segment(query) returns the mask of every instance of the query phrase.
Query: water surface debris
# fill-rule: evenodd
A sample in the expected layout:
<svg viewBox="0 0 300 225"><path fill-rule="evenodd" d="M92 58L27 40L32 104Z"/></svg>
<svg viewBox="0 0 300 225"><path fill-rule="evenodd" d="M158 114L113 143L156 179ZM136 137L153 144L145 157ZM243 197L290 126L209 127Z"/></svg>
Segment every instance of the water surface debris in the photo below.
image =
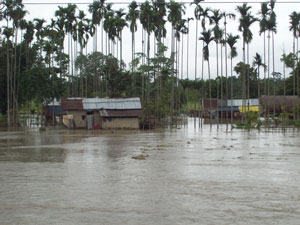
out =
<svg viewBox="0 0 300 225"><path fill-rule="evenodd" d="M147 156L148 157L150 156L146 154L139 154L141 155L133 156L132 159L141 160L145 160Z"/></svg>

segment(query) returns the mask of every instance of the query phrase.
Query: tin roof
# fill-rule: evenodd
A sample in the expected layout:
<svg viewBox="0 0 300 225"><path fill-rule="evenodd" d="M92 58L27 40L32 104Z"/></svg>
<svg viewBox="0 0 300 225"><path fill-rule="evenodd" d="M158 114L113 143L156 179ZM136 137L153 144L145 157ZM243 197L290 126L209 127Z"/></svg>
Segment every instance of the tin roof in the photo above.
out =
<svg viewBox="0 0 300 225"><path fill-rule="evenodd" d="M142 109L140 100L139 96L134 98L114 98L110 99L104 98L86 98L82 100L84 110L92 110L107 109L118 110L137 109Z"/></svg>
<svg viewBox="0 0 300 225"><path fill-rule="evenodd" d="M142 115L142 111L140 109L128 110L106 110L104 109L99 111L101 117L121 117L125 118L136 117L141 117Z"/></svg>
<svg viewBox="0 0 300 225"><path fill-rule="evenodd" d="M248 99L233 99L232 101L232 105L235 106L244 106L242 105L248 106L248 101L249 103L249 106L258 106L259 104L259 100L257 99L249 99L249 102L248 100ZM227 105L230 106L231 106L231 100L228 100ZM244 101L244 105L243 103Z"/></svg>

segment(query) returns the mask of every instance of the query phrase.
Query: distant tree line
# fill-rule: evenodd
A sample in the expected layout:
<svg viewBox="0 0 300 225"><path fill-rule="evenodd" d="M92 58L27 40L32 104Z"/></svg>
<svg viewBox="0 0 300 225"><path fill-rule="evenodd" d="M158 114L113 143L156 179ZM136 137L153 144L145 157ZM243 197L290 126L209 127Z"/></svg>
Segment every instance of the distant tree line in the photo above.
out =
<svg viewBox="0 0 300 225"><path fill-rule="evenodd" d="M245 98L256 98L262 95L299 95L299 77L298 42L300 31L300 14L294 11L290 16L290 28L294 40L292 53L282 53L283 75L275 70L275 55L274 50L277 21L274 9L276 1L272 0L262 3L259 17L254 16L249 5L245 3L235 8L239 18L239 31L241 36L227 33L227 25L237 15L216 9L204 8L201 4L202 0L196 0L188 7L194 7L194 18L185 17L185 5L172 0L168 2L161 0L146 1L140 4L134 1L129 4L127 11L121 8L117 10L103 0L97 0L88 6L89 17L73 3L65 7L59 6L50 22L37 18L31 21L25 19L27 13L21 0L4 0L0 13L1 28L0 33L0 103L1 113L7 115L8 125L17 125L20 110L30 112L32 102L46 103L62 96L83 97L119 97L140 96L143 104L145 119L162 119L170 116L171 121L184 110L187 102L198 102L200 98L217 98L222 99ZM264 46L262 57L258 52L252 60L249 55L249 48L253 35L250 29L253 24L258 22L260 26L260 33L264 38ZM183 71L184 61L189 62L189 33L191 20L195 20L195 66L194 70L187 65L187 76L195 80L183 79ZM131 64L125 65L123 58L123 31L127 26L131 33ZM241 38L243 45L243 61L233 66L233 58L237 56L236 44ZM211 74L210 47L214 41L216 46L216 74ZM136 32L138 27L142 27L142 52L136 52ZM202 64L198 62L197 45L202 46ZM165 42L167 34L171 37L170 54ZM93 52L88 51L87 46L89 41L93 41ZM172 29L167 31L167 23L171 24ZM289 77L285 72L286 67L290 72ZM183 48L186 48L187 54L183 55ZM197 66L201 68L201 75L199 75ZM207 65L207 74L203 73Z"/></svg>

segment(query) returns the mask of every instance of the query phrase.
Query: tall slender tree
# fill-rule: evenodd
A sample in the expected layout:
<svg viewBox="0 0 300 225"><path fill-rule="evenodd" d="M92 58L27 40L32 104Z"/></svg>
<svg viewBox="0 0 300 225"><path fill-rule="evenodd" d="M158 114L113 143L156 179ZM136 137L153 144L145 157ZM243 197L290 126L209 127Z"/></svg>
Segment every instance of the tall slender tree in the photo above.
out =
<svg viewBox="0 0 300 225"><path fill-rule="evenodd" d="M115 25L117 32L117 36L120 42L120 69L122 66L122 55L123 57L122 48L123 50L122 41L122 32L123 30L127 25L125 18L124 18L126 14L124 13L124 9L119 9L116 13Z"/></svg>
<svg viewBox="0 0 300 225"><path fill-rule="evenodd" d="M173 121L174 99L174 65L176 57L175 48L175 37L176 27L179 22L181 22L182 18L182 14L184 14L185 13L183 5L174 1L175 0L171 0L169 5L168 6L169 11L168 20L171 23L172 27L172 36L171 53L172 65L171 84L171 103L170 105L171 119Z"/></svg>
<svg viewBox="0 0 300 225"><path fill-rule="evenodd" d="M197 76L197 72L198 52L198 31L199 27L198 24L202 14L203 10L202 6L199 4L204 0L194 0L194 2L190 5L195 4L194 15L196 21L195 26L196 26L195 31L196 31L195 46L195 81Z"/></svg>
<svg viewBox="0 0 300 225"><path fill-rule="evenodd" d="M216 50L217 74L216 73L217 79L217 114L219 115L218 98L219 100L219 83L221 79L220 80L219 73L219 44L222 38L223 34L223 32L220 27L220 21L221 21L223 17L223 13L218 9L216 10L212 10L211 20L211 24L214 24L213 30L214 36L214 40L216 44ZM217 119L217 128L219 128L219 117ZM228 116L227 117L228 119Z"/></svg>
<svg viewBox="0 0 300 225"><path fill-rule="evenodd" d="M203 48L203 56L205 61L207 61L208 67L208 73L209 91L210 111L212 108L212 101L211 84L211 78L210 69L209 52L209 45L214 39L212 32L209 28L207 31L203 31L201 34L201 36L199 39L203 41L205 44L205 46ZM210 113L210 126L212 126L212 120L211 122L212 117L212 113Z"/></svg>
<svg viewBox="0 0 300 225"><path fill-rule="evenodd" d="M150 36L153 31L154 31L153 14L153 6L148 0L140 5L140 21L142 25L144 30L146 30L147 34L147 63L148 69L146 83L146 99L149 100L150 92L150 73L149 69L150 63Z"/></svg>
<svg viewBox="0 0 300 225"><path fill-rule="evenodd" d="M235 45L237 42L239 38L239 36L237 35L228 34L227 37L226 41L230 48L231 52L230 51L231 68L231 98L230 96L231 100L230 108L231 112L231 130L233 127L233 58L237 56L237 51Z"/></svg>
<svg viewBox="0 0 300 225"><path fill-rule="evenodd" d="M135 71L134 61L135 59L135 33L137 30L137 21L139 17L139 13L138 6L136 1L132 1L129 6L129 10L127 15L126 16L126 20L130 23L129 27L132 35L132 41L131 45L132 49L132 59L131 57L132 65L131 72L133 77L132 78L132 86L134 89L135 85L135 75L134 77Z"/></svg>
<svg viewBox="0 0 300 225"><path fill-rule="evenodd" d="M298 40L299 33L298 32L300 20L300 14L294 11L290 14L290 31L292 31L293 35L293 54L296 55L296 48L295 44L296 40ZM294 67L293 70L293 96L297 95L296 94L296 81L295 76L296 78L295 69Z"/></svg>
<svg viewBox="0 0 300 225"><path fill-rule="evenodd" d="M236 11L240 14L239 25L239 31L242 32L243 44L243 62L244 64L249 63L249 44L251 41L253 37L253 33L251 32L250 27L253 23L257 21L257 19L248 11L252 8L250 5L249 7L247 3L245 3L241 6L237 6ZM250 94L249 85L249 74L246 74L246 67L244 67L244 71L243 72L245 76L241 76L244 78L242 82L243 110L244 112L245 110L246 89L246 81L245 77L247 77L248 83L247 93L248 99L248 111L249 109L249 92ZM246 44L247 46L247 62L246 59Z"/></svg>
<svg viewBox="0 0 300 225"><path fill-rule="evenodd" d="M262 4L261 2L261 9L259 13L259 14L261 17L260 22L259 20L260 30L259 32L260 36L263 32L264 51L263 56L264 56L263 61L265 62L263 62L266 66L266 41L267 21L269 13L269 9L268 4L267 2L263 2ZM267 94L267 88L266 75L266 71L268 70L264 70L264 94Z"/></svg>
<svg viewBox="0 0 300 225"><path fill-rule="evenodd" d="M267 67L263 62L263 60L260 54L256 53L255 57L254 55L253 66L258 68L256 68L257 78L258 92L257 96L258 96L259 99L261 95L260 92L260 67L264 67L263 68L265 71Z"/></svg>
<svg viewBox="0 0 300 225"><path fill-rule="evenodd" d="M232 19L234 20L236 16L235 15L235 14L228 12L223 12L224 24L224 31L222 36L224 37L224 40L220 40L222 41L225 48L225 75L226 79L225 86L225 92L227 102L229 98L228 91L228 70L227 53L227 43L226 45L228 35L227 34L227 19ZM223 99L223 75L221 71L221 99ZM226 109L226 129L228 132L228 112ZM223 62L223 60L221 57L221 62ZM222 47L221 50L222 52ZM222 121L222 116L221 119Z"/></svg>
<svg viewBox="0 0 300 225"><path fill-rule="evenodd" d="M92 22L95 26L96 28L94 44L95 44L94 49L94 51L97 51L99 49L97 48L98 40L97 27L99 27L101 23L104 16L105 8L105 0L94 0L92 4L89 5L89 11L92 15ZM103 46L103 35L102 37L102 46ZM102 51L103 51L103 47L102 47Z"/></svg>

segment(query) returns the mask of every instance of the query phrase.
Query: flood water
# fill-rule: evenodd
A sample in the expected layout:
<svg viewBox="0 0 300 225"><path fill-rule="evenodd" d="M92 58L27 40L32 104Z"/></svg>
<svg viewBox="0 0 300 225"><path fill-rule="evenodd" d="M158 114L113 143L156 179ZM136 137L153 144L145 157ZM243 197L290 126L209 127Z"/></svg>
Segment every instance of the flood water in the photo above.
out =
<svg viewBox="0 0 300 225"><path fill-rule="evenodd" d="M274 130L251 131L235 130L227 133L224 126L217 132L216 126L204 125L203 129L195 128L191 119L189 125L171 129L159 129L147 131L95 131L58 129L49 128L44 133L37 130L15 131L0 130L0 225L59 224L63 225L86 224L170 225L201 224L217 225L248 224L273 224L296 225L300 223L300 132L290 130L285 133ZM143 155L142 160L131 158Z"/></svg>

